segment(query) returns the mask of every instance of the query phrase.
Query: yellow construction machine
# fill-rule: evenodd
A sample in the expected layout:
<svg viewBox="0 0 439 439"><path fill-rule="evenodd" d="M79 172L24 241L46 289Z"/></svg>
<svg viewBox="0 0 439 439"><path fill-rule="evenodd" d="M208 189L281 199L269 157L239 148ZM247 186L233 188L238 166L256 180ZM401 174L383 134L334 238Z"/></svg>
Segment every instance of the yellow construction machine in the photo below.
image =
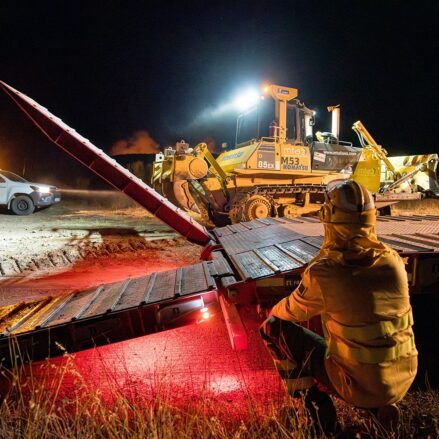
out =
<svg viewBox="0 0 439 439"><path fill-rule="evenodd" d="M389 159L385 150L377 144L361 122L356 122L353 127L360 139L361 147L355 147L352 143L339 140L340 106L327 107L332 114L332 132L313 132L315 121L315 112L298 99L298 89L269 84L257 104L238 116L235 148L221 153L216 159L203 142L191 148L184 141L177 143L175 148L168 148L155 157L152 186L173 202L186 210L207 213L216 226L275 216L292 216L318 209L323 200L326 185L334 180L351 178L364 185L376 195L377 204L382 206L402 200L417 199L428 195L439 196L439 186L436 178L437 154Z"/></svg>

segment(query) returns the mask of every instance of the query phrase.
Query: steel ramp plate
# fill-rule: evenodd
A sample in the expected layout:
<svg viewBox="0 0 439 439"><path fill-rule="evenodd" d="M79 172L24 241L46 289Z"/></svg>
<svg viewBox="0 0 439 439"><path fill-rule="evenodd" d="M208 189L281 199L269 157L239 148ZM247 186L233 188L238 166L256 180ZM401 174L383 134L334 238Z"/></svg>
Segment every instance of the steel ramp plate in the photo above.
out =
<svg viewBox="0 0 439 439"><path fill-rule="evenodd" d="M114 307L117 299L123 291L128 289L128 285L137 285L139 281L144 283L145 277L137 279L133 279L129 281L124 281L106 285L96 289L96 296L92 297L86 308L82 312L81 318L90 318L99 314L104 314L111 311ZM141 302L134 292L133 298L136 302L131 306L135 306Z"/></svg>
<svg viewBox="0 0 439 439"><path fill-rule="evenodd" d="M292 257L286 252L279 248L273 245L274 246L264 247L259 249L255 251L259 256L265 260L269 261L270 265L274 266L278 269L276 270L282 272L289 271L302 267L303 263Z"/></svg>
<svg viewBox="0 0 439 439"><path fill-rule="evenodd" d="M420 252L435 251L431 246L425 246L418 244L412 243L404 239L398 238L394 235L385 235L380 237L381 241L397 250L404 252Z"/></svg>
<svg viewBox="0 0 439 439"><path fill-rule="evenodd" d="M37 360L63 353L58 344L65 347L67 351L72 352L96 345L132 338L164 329L170 325L186 324L202 315L198 312L207 304L216 301L216 285L215 280L210 273L209 266L213 262L202 262L193 265L114 283L56 297L49 297L29 303L20 303L0 308L0 358L4 358L5 364L9 364L13 361L10 355L11 341L19 343L20 351L24 356Z"/></svg>
<svg viewBox="0 0 439 439"><path fill-rule="evenodd" d="M439 251L439 235L431 235L422 237L417 234L415 235L409 235L393 234L389 236L394 240L395 240L416 246L418 247L420 252L427 251Z"/></svg>
<svg viewBox="0 0 439 439"><path fill-rule="evenodd" d="M310 262L317 254L319 250L318 248L311 245L302 240L295 240L284 243L278 244L281 248L287 251L291 254L297 259L302 261L306 263Z"/></svg>
<svg viewBox="0 0 439 439"><path fill-rule="evenodd" d="M324 238L323 236L317 236L315 237L309 237L303 238L303 241L310 244L318 249L320 249L320 248L322 245Z"/></svg>
<svg viewBox="0 0 439 439"><path fill-rule="evenodd" d="M305 235L294 231L293 227L289 228L284 225L271 225L263 228L259 228L220 237L218 240L228 255L236 254L272 245L279 242L289 241L296 238L305 237Z"/></svg>
<svg viewBox="0 0 439 439"><path fill-rule="evenodd" d="M221 251L214 251L212 254L212 263L208 267L210 272L212 276L219 278L233 275L234 273L229 263Z"/></svg>
<svg viewBox="0 0 439 439"><path fill-rule="evenodd" d="M253 251L247 251L249 252L238 253L240 254L231 255L231 259L235 262L235 265L242 276L243 280L253 279L261 277L269 276L275 274L275 271L262 259Z"/></svg>

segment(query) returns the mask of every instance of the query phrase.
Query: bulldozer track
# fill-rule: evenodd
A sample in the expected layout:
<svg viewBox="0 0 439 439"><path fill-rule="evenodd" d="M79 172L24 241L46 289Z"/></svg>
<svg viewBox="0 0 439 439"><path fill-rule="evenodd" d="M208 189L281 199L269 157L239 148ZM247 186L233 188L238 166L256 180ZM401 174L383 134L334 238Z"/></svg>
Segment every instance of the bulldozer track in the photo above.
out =
<svg viewBox="0 0 439 439"><path fill-rule="evenodd" d="M238 192L233 202L230 212L230 217L233 223L237 223L243 221L248 221L255 218L247 218L244 211L244 207L251 197L258 195L267 199L270 203L275 217L278 216L277 211L277 206L275 206L275 202L276 198L283 196L295 195L308 193L313 194L324 194L327 185L313 184L297 184L295 185L263 185L255 187L246 188Z"/></svg>
<svg viewBox="0 0 439 439"><path fill-rule="evenodd" d="M253 189L254 194L266 194L271 196L286 195L302 193L324 193L326 189L326 185L312 184L297 184L293 185L269 185L259 186Z"/></svg>

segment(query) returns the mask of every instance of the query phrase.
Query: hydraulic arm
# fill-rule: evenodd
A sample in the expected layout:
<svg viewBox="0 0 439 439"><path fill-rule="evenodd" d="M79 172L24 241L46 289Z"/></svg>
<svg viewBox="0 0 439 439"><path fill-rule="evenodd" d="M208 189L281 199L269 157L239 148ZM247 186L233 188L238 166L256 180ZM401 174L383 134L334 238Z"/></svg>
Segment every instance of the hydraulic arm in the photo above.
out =
<svg viewBox="0 0 439 439"><path fill-rule="evenodd" d="M359 138L360 144L364 147L370 147L385 164L387 166L388 170L395 174L395 170L394 167L387 157L386 153L380 145L378 145L371 135L362 123L361 121L358 121L353 124L352 129L355 131Z"/></svg>
<svg viewBox="0 0 439 439"><path fill-rule="evenodd" d="M227 183L227 176L226 174L210 151L205 143L200 143L194 147L194 152L197 156L202 158L206 160L212 168L216 174L222 188L224 195L228 198Z"/></svg>
<svg viewBox="0 0 439 439"><path fill-rule="evenodd" d="M383 194L388 194L403 184L408 182L421 172L428 176L428 183L425 188L430 195L439 196L439 189L436 174L436 169L438 161L437 154L427 154L416 156L416 163L412 165L410 170L410 165L406 166L402 169L396 169L387 156L387 152L378 144L360 121L356 121L351 128L355 131L359 138L360 144L365 148L371 149L384 164L391 173L394 181L381 188L380 192Z"/></svg>

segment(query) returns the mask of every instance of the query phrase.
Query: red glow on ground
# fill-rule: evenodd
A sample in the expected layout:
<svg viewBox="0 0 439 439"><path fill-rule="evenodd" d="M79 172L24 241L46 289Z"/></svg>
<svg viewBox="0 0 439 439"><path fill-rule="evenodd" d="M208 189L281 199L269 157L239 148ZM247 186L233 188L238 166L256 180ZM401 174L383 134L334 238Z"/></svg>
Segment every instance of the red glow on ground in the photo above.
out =
<svg viewBox="0 0 439 439"><path fill-rule="evenodd" d="M260 339L257 330L259 322L256 316L247 311L245 319L247 330L250 336L248 352L234 352L231 348L224 322L221 314L214 315L207 321L197 325L193 325L74 354L74 367L92 389L98 390L105 396L110 397L115 389L127 397L140 396L144 399L153 401L157 394L165 394L168 402L180 407L196 402L203 398L215 401L215 410L226 412L230 410L238 417L248 412L250 400L259 407L267 407L281 400L284 394L282 385L276 373L271 360ZM67 396L74 394L76 378L74 374L68 374L64 380L61 393ZM33 368L37 378L43 374L43 366L36 364ZM51 363L60 367L63 363L64 359L54 359Z"/></svg>
<svg viewBox="0 0 439 439"><path fill-rule="evenodd" d="M73 365L63 379L59 397L73 398L79 382L85 383L92 391L98 391L106 398L111 399L115 391L128 398L155 401L158 395L166 398L168 403L183 407L202 401L215 401L214 409L229 416L240 416L249 413L249 402L255 412L256 406L266 408L283 399L284 390L268 354L259 336L258 329L260 322L254 310L244 310L243 318L249 337L249 350L244 352L236 352L232 350L224 321L221 313L215 314L203 309L199 316L204 319L201 323L73 354ZM135 277L188 264L185 259L163 262L152 254L146 258L98 259L94 263L78 264L66 271L43 278L26 281L9 290L9 300L15 300L11 296L26 295L55 294L66 289L83 289L103 283L113 282L129 277ZM49 376L56 376L66 361L63 357L50 360L49 369L46 362L33 364L34 379L42 381L49 370Z"/></svg>
<svg viewBox="0 0 439 439"><path fill-rule="evenodd" d="M67 269L60 270L52 274L37 278L30 277L13 279L2 284L5 292L0 297L1 306L20 301L24 299L28 301L51 295L63 294L67 291L82 290L104 284L116 282L125 279L138 277L157 272L163 271L197 262L199 261L191 255L177 259L175 254L174 260L163 262L163 254L159 257L152 252L150 255L142 257L100 258L94 260L82 261Z"/></svg>

